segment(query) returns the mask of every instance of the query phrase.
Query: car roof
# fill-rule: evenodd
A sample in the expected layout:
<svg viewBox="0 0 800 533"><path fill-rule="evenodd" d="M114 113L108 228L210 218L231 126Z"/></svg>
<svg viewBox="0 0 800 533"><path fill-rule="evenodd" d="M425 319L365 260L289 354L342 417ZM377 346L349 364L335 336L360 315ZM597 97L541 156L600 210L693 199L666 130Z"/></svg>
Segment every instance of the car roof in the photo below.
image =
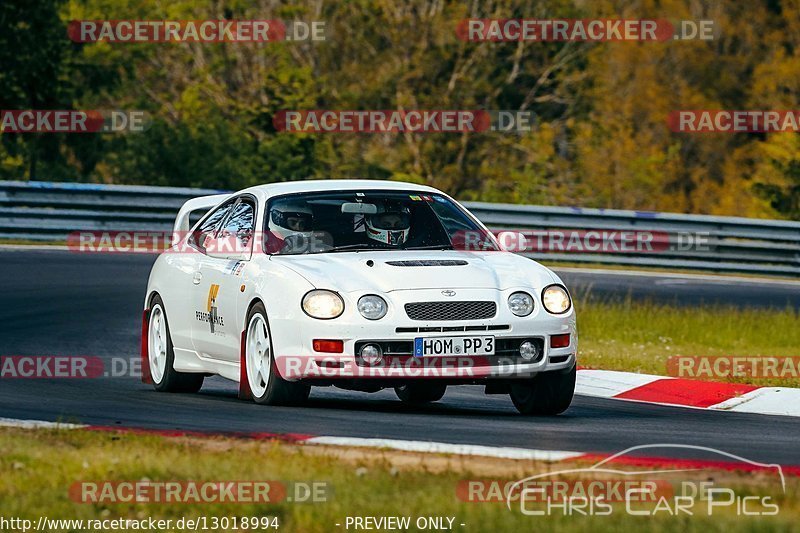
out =
<svg viewBox="0 0 800 533"><path fill-rule="evenodd" d="M280 182L254 186L240 192L259 192L268 196L305 192L316 192L350 190L392 190L415 191L431 193L442 192L429 186L406 182L382 180L352 179L332 179L330 180L309 180L286 182Z"/></svg>

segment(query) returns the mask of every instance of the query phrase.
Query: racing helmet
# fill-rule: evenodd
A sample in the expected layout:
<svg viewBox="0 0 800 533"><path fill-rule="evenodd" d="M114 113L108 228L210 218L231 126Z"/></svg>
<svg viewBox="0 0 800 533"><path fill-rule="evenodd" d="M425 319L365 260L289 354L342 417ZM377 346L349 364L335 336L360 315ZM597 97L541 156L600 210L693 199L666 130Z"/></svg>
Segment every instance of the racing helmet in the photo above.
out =
<svg viewBox="0 0 800 533"><path fill-rule="evenodd" d="M365 220L367 237L381 243L395 246L399 246L408 241L411 224L411 214L409 208L397 202L393 202L378 205L377 213L367 215Z"/></svg>
<svg viewBox="0 0 800 533"><path fill-rule="evenodd" d="M271 232L284 240L292 236L301 236L308 237L311 235L313 226L313 213L311 209L305 202L287 200L276 202L270 210L268 226Z"/></svg>

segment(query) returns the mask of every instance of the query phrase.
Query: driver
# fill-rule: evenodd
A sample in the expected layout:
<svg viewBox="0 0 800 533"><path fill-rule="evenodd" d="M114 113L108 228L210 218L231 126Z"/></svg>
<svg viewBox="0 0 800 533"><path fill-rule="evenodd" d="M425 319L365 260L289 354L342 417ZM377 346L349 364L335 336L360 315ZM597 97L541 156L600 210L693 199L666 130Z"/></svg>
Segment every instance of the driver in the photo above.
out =
<svg viewBox="0 0 800 533"><path fill-rule="evenodd" d="M279 248L282 253L302 252L309 247L313 234L312 230L314 219L312 210L305 202L293 201L289 200L276 203L271 209L268 226L271 233L284 242Z"/></svg>
<svg viewBox="0 0 800 533"><path fill-rule="evenodd" d="M411 225L411 217L410 210L405 206L399 203L392 202L379 205L376 213L372 214L366 215L366 229L367 237L380 243L395 246L399 246L407 242Z"/></svg>

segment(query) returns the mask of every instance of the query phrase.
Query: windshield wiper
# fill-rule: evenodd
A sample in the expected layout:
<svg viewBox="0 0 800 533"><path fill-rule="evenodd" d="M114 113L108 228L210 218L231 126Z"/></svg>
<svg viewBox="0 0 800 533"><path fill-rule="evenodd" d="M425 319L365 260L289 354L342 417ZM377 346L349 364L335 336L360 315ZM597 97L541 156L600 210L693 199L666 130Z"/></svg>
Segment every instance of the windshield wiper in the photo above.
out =
<svg viewBox="0 0 800 533"><path fill-rule="evenodd" d="M453 250L453 245L434 245L414 247L404 248L397 248L373 246L362 244L353 244L349 245L337 246L323 252L324 253L351 251L386 251L427 250Z"/></svg>
<svg viewBox="0 0 800 533"><path fill-rule="evenodd" d="M324 251L324 253L346 251L368 251L383 250L387 248L374 247L367 245L361 244L353 244L349 245L339 246Z"/></svg>
<svg viewBox="0 0 800 533"><path fill-rule="evenodd" d="M451 250L455 248L450 244L445 245L441 244L439 245L419 246L403 248L403 250Z"/></svg>

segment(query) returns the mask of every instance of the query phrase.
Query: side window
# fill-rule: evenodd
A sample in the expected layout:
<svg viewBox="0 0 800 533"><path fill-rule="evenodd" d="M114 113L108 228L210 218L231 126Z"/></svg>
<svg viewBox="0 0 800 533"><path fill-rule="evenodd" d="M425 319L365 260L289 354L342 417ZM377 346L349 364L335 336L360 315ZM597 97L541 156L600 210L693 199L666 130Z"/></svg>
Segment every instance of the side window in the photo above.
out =
<svg viewBox="0 0 800 533"><path fill-rule="evenodd" d="M227 242L236 252L244 252L248 250L253 237L255 218L255 205L250 199L242 198L233 208L224 223L217 236L218 240Z"/></svg>
<svg viewBox="0 0 800 533"><path fill-rule="evenodd" d="M229 200L212 212L194 231L190 238L190 243L199 249L206 254L206 247L208 240L214 238L217 228L230 211L235 201L236 200Z"/></svg>

